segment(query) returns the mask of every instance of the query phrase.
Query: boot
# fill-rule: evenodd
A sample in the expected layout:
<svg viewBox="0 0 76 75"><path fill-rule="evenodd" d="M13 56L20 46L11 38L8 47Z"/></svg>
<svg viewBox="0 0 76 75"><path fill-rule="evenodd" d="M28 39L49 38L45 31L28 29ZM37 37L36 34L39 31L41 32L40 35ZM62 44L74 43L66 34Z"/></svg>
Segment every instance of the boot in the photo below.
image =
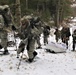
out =
<svg viewBox="0 0 76 75"><path fill-rule="evenodd" d="M35 50L33 53L34 57L30 59L30 57L28 60L30 63L34 61L32 60L37 56L37 52Z"/></svg>
<svg viewBox="0 0 76 75"><path fill-rule="evenodd" d="M74 49L71 51L75 51L75 49Z"/></svg>
<svg viewBox="0 0 76 75"><path fill-rule="evenodd" d="M28 62L32 63L31 62L33 61L33 57L31 60L29 57Z"/></svg>
<svg viewBox="0 0 76 75"><path fill-rule="evenodd" d="M6 55L10 54L9 53L8 50L4 50L3 54Z"/></svg>
<svg viewBox="0 0 76 75"><path fill-rule="evenodd" d="M37 55L37 52L35 50L33 53L34 57L33 57L34 59Z"/></svg>

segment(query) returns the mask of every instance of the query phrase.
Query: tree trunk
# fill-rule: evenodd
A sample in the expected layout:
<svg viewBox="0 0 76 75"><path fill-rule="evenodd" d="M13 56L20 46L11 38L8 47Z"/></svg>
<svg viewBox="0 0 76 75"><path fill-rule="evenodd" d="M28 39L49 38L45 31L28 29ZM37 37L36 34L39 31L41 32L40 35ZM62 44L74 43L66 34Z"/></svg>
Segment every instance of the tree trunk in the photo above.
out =
<svg viewBox="0 0 76 75"><path fill-rule="evenodd" d="M28 0L26 0L26 9L28 9Z"/></svg>
<svg viewBox="0 0 76 75"><path fill-rule="evenodd" d="M59 17L60 24L63 22L64 18L64 12L62 8L60 11L60 19Z"/></svg>
<svg viewBox="0 0 76 75"><path fill-rule="evenodd" d="M55 27L56 25L58 29L60 27L59 24L59 17L60 5L60 0L58 0L58 2L56 6L56 10L55 19Z"/></svg>
<svg viewBox="0 0 76 75"><path fill-rule="evenodd" d="M15 16L16 22L15 20L17 27L20 27L21 23L21 9L20 4L20 0L16 0L16 7Z"/></svg>
<svg viewBox="0 0 76 75"><path fill-rule="evenodd" d="M39 2L37 2L37 12L39 12Z"/></svg>

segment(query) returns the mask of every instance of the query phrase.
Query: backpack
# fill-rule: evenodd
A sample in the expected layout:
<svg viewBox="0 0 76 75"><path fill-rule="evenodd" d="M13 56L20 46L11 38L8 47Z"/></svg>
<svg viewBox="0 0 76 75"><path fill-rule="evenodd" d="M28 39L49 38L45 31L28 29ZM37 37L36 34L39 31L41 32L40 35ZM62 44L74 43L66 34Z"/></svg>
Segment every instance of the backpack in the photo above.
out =
<svg viewBox="0 0 76 75"><path fill-rule="evenodd" d="M3 28L4 26L4 20L2 15L0 15L0 28Z"/></svg>

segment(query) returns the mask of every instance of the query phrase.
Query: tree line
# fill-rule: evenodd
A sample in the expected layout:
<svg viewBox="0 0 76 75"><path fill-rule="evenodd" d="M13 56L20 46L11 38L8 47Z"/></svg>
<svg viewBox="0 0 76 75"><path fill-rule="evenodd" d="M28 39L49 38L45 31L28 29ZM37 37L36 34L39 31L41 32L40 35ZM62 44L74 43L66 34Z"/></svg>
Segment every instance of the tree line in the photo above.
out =
<svg viewBox="0 0 76 75"><path fill-rule="evenodd" d="M19 18L20 18L25 15L28 15L32 13L37 16L40 16L43 20L48 21L51 19L49 18L53 19L55 26L59 27L59 26L65 18L69 18L68 17L73 15L71 6L70 5L72 4L72 0L1 0L0 3L4 2L10 6L13 16L16 16L16 18L19 14ZM19 2L21 3L18 3Z"/></svg>

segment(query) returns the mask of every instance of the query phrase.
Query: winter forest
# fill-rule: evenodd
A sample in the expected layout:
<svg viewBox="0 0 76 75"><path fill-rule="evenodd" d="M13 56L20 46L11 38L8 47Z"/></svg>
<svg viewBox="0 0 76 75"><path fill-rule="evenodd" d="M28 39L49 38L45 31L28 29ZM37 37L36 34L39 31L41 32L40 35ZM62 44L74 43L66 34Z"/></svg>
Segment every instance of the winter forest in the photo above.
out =
<svg viewBox="0 0 76 75"><path fill-rule="evenodd" d="M76 75L76 0L0 0L0 75Z"/></svg>

